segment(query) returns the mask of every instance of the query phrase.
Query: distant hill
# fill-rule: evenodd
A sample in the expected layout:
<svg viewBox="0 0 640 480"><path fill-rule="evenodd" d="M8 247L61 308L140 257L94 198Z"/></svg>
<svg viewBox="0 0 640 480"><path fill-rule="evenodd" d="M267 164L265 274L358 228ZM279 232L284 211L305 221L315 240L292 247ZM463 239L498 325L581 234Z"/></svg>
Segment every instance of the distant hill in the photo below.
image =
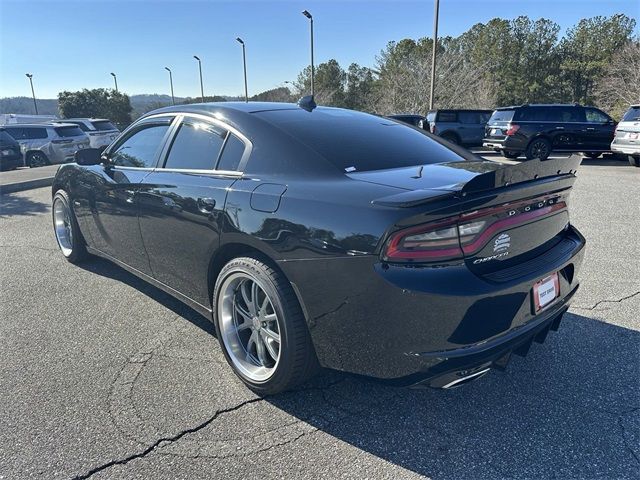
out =
<svg viewBox="0 0 640 480"><path fill-rule="evenodd" d="M132 116L132 120L147 112L155 109L171 105L171 96L162 94L140 94L136 95L130 95L130 101L133 109ZM35 114L32 97L8 97L6 98L0 98L0 113ZM38 113L45 115L59 115L57 99L37 99ZM175 97L176 104L182 103L186 101L198 101L187 97ZM224 99L228 101L240 100L240 97L225 96L216 98Z"/></svg>

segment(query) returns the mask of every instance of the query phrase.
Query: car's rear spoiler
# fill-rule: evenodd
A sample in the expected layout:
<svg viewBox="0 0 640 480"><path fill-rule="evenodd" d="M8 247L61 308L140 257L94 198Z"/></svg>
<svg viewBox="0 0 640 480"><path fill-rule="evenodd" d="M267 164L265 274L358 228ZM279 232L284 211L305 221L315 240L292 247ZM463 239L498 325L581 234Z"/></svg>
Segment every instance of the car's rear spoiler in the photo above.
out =
<svg viewBox="0 0 640 480"><path fill-rule="evenodd" d="M543 161L539 160L532 160L513 165L503 165L494 170L477 175L467 182L444 189L428 189L408 191L374 200L372 204L400 208L407 208L421 205L448 197L464 197L471 194L493 190L513 185L545 179L549 180L553 177L574 177L581 160L580 156L572 156L568 158L552 159Z"/></svg>

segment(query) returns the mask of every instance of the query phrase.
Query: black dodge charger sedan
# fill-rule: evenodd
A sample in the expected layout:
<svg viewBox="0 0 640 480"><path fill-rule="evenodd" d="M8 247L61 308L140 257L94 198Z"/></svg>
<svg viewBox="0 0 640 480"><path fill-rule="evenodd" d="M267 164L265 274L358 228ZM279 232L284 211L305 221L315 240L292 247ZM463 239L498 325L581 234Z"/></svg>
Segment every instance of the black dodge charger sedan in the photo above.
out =
<svg viewBox="0 0 640 480"><path fill-rule="evenodd" d="M577 273L583 257L584 238L569 222L567 201L579 160L536 160L512 167L484 160L419 129L377 116L342 109L270 103L213 103L170 107L150 112L130 126L103 152L87 149L76 154L76 163L61 166L52 187L54 232L64 257L75 264L91 253L108 259L181 300L214 322L219 343L234 372L252 389L264 395L282 391L311 376L319 366L380 378L396 384L451 388L469 381L494 368L504 369L512 353L526 354L533 341L543 342L549 330L556 330L578 286Z"/></svg>

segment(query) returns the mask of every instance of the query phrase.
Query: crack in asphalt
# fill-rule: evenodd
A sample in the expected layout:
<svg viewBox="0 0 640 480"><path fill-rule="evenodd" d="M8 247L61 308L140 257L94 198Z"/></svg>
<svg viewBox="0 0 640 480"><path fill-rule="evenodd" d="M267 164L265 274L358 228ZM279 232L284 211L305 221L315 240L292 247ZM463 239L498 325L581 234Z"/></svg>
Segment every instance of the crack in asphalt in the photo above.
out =
<svg viewBox="0 0 640 480"><path fill-rule="evenodd" d="M632 298L640 294L640 290L629 295L623 297L619 299L613 300L604 299L597 302L593 305L589 307L583 307L575 305L571 308L586 310L593 310L597 308L600 304L607 303L620 303L627 300Z"/></svg>
<svg viewBox="0 0 640 480"><path fill-rule="evenodd" d="M631 447L627 441L626 436L626 429L624 425L623 420L624 416L628 415L637 411L640 411L640 408L635 408L626 412L618 416L618 424L622 431L622 439L624 444L631 455L640 466L640 457L636 453Z"/></svg>
<svg viewBox="0 0 640 480"><path fill-rule="evenodd" d="M112 460L92 469L86 473L72 477L76 480L82 480L87 479L97 473L117 465L124 465L133 460L145 457L160 446L173 443L179 440L187 434L194 433L208 426L221 415L235 411L249 404L265 400L259 396L258 398L247 400L235 406L216 411L212 417L194 427L183 430L176 434L170 437L165 437L161 438L140 452L128 456L118 460Z"/></svg>

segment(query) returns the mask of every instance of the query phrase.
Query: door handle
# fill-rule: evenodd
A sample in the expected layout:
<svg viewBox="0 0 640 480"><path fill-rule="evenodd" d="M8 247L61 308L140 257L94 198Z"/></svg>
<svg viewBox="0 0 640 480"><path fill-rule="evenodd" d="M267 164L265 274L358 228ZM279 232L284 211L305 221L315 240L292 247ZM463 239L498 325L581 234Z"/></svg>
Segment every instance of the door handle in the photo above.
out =
<svg viewBox="0 0 640 480"><path fill-rule="evenodd" d="M565 128L566 127L558 126L554 128L557 130L564 130Z"/></svg>
<svg viewBox="0 0 640 480"><path fill-rule="evenodd" d="M595 128L593 127L587 127L586 130L589 131L595 131Z"/></svg>
<svg viewBox="0 0 640 480"><path fill-rule="evenodd" d="M198 209L204 213L208 213L212 212L215 208L216 203L215 199L211 198L198 198L197 201Z"/></svg>

